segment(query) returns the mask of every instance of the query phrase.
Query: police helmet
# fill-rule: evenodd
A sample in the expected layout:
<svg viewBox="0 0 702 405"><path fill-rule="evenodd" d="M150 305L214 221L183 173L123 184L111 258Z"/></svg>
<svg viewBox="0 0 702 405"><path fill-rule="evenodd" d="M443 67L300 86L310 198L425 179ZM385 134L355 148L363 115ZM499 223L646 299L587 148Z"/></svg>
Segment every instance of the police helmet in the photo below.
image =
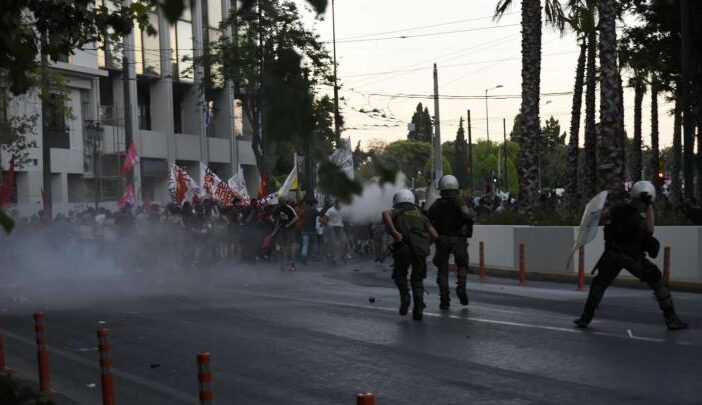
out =
<svg viewBox="0 0 702 405"><path fill-rule="evenodd" d="M651 202L655 201L656 197L656 191L654 185L649 181L642 180L635 183L630 191L630 198L635 199L640 199L643 193L647 193L651 198Z"/></svg>
<svg viewBox="0 0 702 405"><path fill-rule="evenodd" d="M393 198L393 206L396 206L403 203L407 203L414 204L415 202L415 198L414 194L411 190L405 189L396 193Z"/></svg>
<svg viewBox="0 0 702 405"><path fill-rule="evenodd" d="M439 190L443 191L446 190L458 190L459 188L459 183L456 177L452 175L445 175L440 178L439 183Z"/></svg>

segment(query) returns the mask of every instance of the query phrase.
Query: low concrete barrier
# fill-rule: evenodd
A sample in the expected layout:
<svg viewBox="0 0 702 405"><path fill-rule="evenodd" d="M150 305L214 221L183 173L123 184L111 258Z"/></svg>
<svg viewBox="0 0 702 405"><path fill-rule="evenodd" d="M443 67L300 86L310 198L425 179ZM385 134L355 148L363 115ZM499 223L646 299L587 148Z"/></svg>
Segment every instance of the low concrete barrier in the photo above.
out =
<svg viewBox="0 0 702 405"><path fill-rule="evenodd" d="M479 264L479 242L484 240L484 253L485 267L489 269L506 270L517 272L519 267L518 246L522 241L526 246L526 267L530 272L569 275L577 275L578 258L576 251L570 265L566 268L567 260L573 246L578 227L545 227L509 225L476 225L469 247L470 265L477 268ZM663 272L664 264L664 246L671 246L670 280L681 282L702 282L702 227L690 226L656 226L655 235L661 243L662 248L658 257L652 260ZM585 270L587 274L593 269L604 248L603 230L601 226L596 238L585 247ZM621 277L632 277L628 272L622 271Z"/></svg>

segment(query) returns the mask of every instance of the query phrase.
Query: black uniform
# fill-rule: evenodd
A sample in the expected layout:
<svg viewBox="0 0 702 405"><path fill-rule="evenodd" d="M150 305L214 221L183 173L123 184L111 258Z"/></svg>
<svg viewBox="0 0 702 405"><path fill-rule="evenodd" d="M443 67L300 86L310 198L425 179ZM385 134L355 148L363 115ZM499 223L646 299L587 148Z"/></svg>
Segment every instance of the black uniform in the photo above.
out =
<svg viewBox="0 0 702 405"><path fill-rule="evenodd" d="M422 319L423 305L423 280L426 276L426 259L430 252L431 242L429 232L431 225L429 221L417 207L409 202L397 206L393 209L392 216L393 223L398 232L403 235L402 241L393 243L394 267L392 277L400 293L401 303L400 314L406 314L410 301L409 285L407 281L408 271L411 266L410 281L413 299L413 319L418 320Z"/></svg>
<svg viewBox="0 0 702 405"><path fill-rule="evenodd" d="M584 311L580 318L575 321L579 327L586 327L592 319L605 291L623 268L647 284L653 291L660 308L663 312L667 326L672 329L683 328L687 326L676 316L670 291L664 282L660 271L655 264L646 258L646 253L655 258L659 247L658 241L647 231L645 208L638 208L630 203L615 206L610 209L609 222L604 228L605 250L596 267L597 273L591 284Z"/></svg>
<svg viewBox="0 0 702 405"><path fill-rule="evenodd" d="M453 253L457 269L457 285L456 292L463 306L468 304L468 299L466 291L466 287L468 264L467 238L472 236L472 220L464 212L465 202L459 197L443 197L432 204L428 212L428 217L439 234L439 238L436 243L436 251L433 261L434 265L438 268L438 272L436 281L440 290L440 309L448 309L450 301L449 292L449 256Z"/></svg>

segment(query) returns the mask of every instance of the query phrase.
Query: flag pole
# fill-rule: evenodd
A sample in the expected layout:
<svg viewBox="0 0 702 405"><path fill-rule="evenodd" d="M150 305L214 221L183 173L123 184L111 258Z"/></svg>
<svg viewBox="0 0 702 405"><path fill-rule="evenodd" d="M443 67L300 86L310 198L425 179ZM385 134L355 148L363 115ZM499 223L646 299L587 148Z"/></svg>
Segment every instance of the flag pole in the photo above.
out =
<svg viewBox="0 0 702 405"><path fill-rule="evenodd" d="M298 156L298 155L295 151L294 156L294 164L295 176L297 180L296 195L296 202L299 207L300 199L300 184L301 184L299 175Z"/></svg>

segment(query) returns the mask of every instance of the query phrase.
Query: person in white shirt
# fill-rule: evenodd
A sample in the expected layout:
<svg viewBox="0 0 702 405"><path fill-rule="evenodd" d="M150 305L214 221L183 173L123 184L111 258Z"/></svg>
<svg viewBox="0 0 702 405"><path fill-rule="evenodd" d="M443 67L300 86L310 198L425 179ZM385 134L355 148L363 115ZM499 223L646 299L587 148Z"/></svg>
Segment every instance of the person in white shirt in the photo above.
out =
<svg viewBox="0 0 702 405"><path fill-rule="evenodd" d="M338 258L345 259L346 236L344 228L343 217L340 210L340 205L337 200L334 205L325 212L324 220L329 230L329 234L331 263L336 264Z"/></svg>

